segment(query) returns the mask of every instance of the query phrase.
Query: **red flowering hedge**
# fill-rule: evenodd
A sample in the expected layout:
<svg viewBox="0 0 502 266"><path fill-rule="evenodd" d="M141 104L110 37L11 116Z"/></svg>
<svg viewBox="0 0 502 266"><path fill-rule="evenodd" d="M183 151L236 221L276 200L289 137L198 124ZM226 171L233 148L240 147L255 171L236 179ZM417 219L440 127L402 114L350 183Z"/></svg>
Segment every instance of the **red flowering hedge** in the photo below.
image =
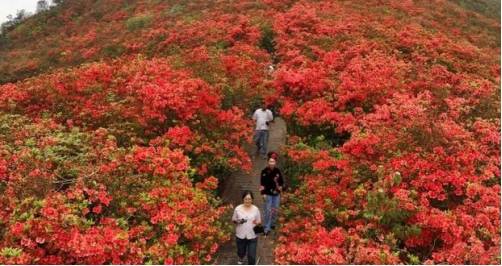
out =
<svg viewBox="0 0 502 266"><path fill-rule="evenodd" d="M67 1L47 12L36 15L1 35L0 90L1 133L0 184L2 206L0 228L1 239L0 262L10 263L207 263L229 233L225 225L217 221L224 209L213 195L217 182L230 171L251 166L242 146L252 125L244 118L261 96L278 106L292 136L286 149L285 169L294 190L284 195L282 225L276 253L276 263L332 264L464 263L469 264L500 263L500 59L500 22L463 8L451 1L334 1L252 0L224 2L204 1L100 1ZM275 71L266 71L270 63L275 63Z"/></svg>
<svg viewBox="0 0 502 266"><path fill-rule="evenodd" d="M244 1L225 3L210 3L200 0L188 2L173 1L115 0L103 3L92 0L65 1L48 11L36 15L26 20L19 26L5 31L0 41L5 49L0 50L0 56L4 59L0 63L0 83L14 82L59 68L77 66L83 63L142 54L149 58L155 58L172 56L176 66L191 70L195 76L202 79L226 94L224 103L229 107L234 105L244 109L254 102L254 98L266 91L264 84L266 66L270 61L270 55L260 47L262 28L269 24L266 6L257 4L252 1Z"/></svg>
<svg viewBox="0 0 502 266"><path fill-rule="evenodd" d="M7 194L3 200L11 206L0 222L3 243L0 255L4 263L209 263L220 244L230 239L226 221L220 221L225 210L215 196L219 182L231 171L250 168L251 163L241 144L250 140L251 124L244 117L263 90L269 56L259 45L261 21L215 8L206 14L200 14L200 4L140 1L127 3L119 0L104 4L92 1L66 2L52 10L22 22L25 27L37 27L43 17L48 19L40 29L43 34L21 34L22 27L5 33L1 41L26 43L23 49L16 45L1 51L12 64L0 63L2 81L21 81L0 85L0 109L4 114L25 116L18 126L19 139L10 144L12 149L21 148L27 137L30 143L46 134L49 146L56 145L57 164L41 162L29 166L26 171L16 171L17 155L12 150L0 162L2 189L17 191L18 195ZM48 122L52 122L63 132L55 138L50 131L33 136L24 131L26 126L43 128ZM63 214L48 221L42 218L41 210L45 205ZM52 43L44 48L32 48L30 39L36 35L39 43ZM112 145L92 156L89 145L106 145ZM54 237L40 228L40 236L30 233L36 227L59 231ZM111 200L105 204L94 198L96 193L105 193ZM96 130L111 137L92 137ZM69 147L59 148L59 137ZM49 73L21 80L50 69ZM68 153L72 156L63 156L57 152ZM72 23L79 16L81 23ZM74 151L74 144L82 148ZM78 138L71 132L79 132ZM21 219L18 213L26 213ZM1 135L15 134L10 131Z"/></svg>
<svg viewBox="0 0 502 266"><path fill-rule="evenodd" d="M51 117L70 127L79 126L85 130L104 127L117 136L120 146L141 145L151 141L158 143L168 140L172 148L182 148L193 160L192 165L196 166L201 177L207 173L214 174L223 169L250 169L250 160L240 145L249 139L249 122L243 119L244 112L235 107L224 111L221 106L222 93L201 80L193 77L188 71L172 69L167 59L146 60L139 58L128 62L126 59L107 63L94 63L67 71L60 71L30 79L22 83L1 85L0 94L0 108L11 113L25 114L31 117Z"/></svg>
<svg viewBox="0 0 502 266"><path fill-rule="evenodd" d="M195 264L210 262L220 243L228 239L228 227L220 222L219 218L226 209L214 196L212 191L217 187L217 178L209 177L202 182L192 184L189 158L179 149L172 150L164 143L143 146L119 147L115 137L103 127L86 133L77 128L69 129L50 119L42 119L33 123L23 116L1 113L0 152L2 156L0 167L0 184L2 208L0 215L2 229L2 242L0 246L0 260L2 264L94 264L115 263L140 264L144 263Z"/></svg>
<svg viewBox="0 0 502 266"><path fill-rule="evenodd" d="M0 107L2 111L2 155L0 177L3 207L1 224L3 228L0 258L5 263L87 263L92 264L115 263L185 263L196 264L210 262L219 245L228 239L228 223L220 221L225 209L214 195L219 181L231 170L250 168L250 159L241 147L249 138L249 122L243 119L243 112L236 107L226 110L221 107L221 94L205 82L191 76L190 72L172 69L167 59L146 60L139 58L131 61L119 60L108 63L95 63L65 71L59 71L14 84L5 84L0 87Z"/></svg>
<svg viewBox="0 0 502 266"><path fill-rule="evenodd" d="M276 100L292 134L286 149L285 171L295 189L284 196L282 223L278 245L275 251L277 264L396 264L401 263L500 264L500 89L500 61L489 56L497 54L501 44L491 43L491 47L473 40L477 47L453 35L437 24L435 34L412 21L432 12L421 3L391 1L392 7L414 16L406 20L391 10L382 16L370 16L380 8L367 2L365 8L355 11L354 6L330 1L301 1L275 17L274 29L277 35L277 50L282 61L275 76ZM465 11L456 10L461 17Z"/></svg>

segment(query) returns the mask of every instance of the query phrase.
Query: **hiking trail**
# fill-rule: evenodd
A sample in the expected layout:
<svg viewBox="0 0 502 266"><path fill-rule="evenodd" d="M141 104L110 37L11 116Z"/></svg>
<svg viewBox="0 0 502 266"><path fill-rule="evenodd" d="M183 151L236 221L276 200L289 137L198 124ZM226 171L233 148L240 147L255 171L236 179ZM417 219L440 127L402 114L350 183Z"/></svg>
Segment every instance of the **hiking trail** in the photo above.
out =
<svg viewBox="0 0 502 266"><path fill-rule="evenodd" d="M248 173L241 171L235 173L224 185L221 197L225 204L233 204L234 207L242 203L241 195L244 190L251 190L254 195L254 203L260 210L262 217L262 222L264 217L264 202L259 190L260 184L260 175L261 171L266 165L266 160L260 157L255 155L256 148L254 144L249 144L245 146L253 164L252 170ZM261 233L258 237L257 256L257 264L265 265L270 264L274 264L274 252L277 235L276 230L273 230L266 239ZM268 146L268 151L277 151L280 155L280 149L285 143L287 130L285 121L281 117L276 117L270 127ZM234 231L232 231L231 240L221 246L216 256L214 264L226 265L233 264L237 264L237 251ZM279 160L277 166L281 169L281 161Z"/></svg>

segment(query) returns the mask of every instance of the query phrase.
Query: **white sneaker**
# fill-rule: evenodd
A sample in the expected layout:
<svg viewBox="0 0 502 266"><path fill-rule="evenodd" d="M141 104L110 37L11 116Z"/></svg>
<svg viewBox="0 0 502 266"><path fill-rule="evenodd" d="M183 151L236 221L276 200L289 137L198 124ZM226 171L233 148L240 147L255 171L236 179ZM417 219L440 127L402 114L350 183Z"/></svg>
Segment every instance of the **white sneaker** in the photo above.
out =
<svg viewBox="0 0 502 266"><path fill-rule="evenodd" d="M237 262L238 265L243 265L244 263L244 261L239 258Z"/></svg>

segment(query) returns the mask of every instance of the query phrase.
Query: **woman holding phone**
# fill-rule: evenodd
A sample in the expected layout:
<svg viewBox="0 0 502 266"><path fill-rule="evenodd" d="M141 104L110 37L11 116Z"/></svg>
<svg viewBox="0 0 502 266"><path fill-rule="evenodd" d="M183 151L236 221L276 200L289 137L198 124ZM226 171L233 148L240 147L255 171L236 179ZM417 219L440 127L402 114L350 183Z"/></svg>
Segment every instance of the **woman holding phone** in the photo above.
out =
<svg viewBox="0 0 502 266"><path fill-rule="evenodd" d="M248 264L252 265L256 264L257 236L254 231L254 227L259 224L261 224L261 215L258 207L252 204L254 199L253 193L248 190L244 191L242 196L243 204L238 205L235 209L231 220L236 224L236 237L238 260L238 264L240 265L244 264L244 258L247 253Z"/></svg>

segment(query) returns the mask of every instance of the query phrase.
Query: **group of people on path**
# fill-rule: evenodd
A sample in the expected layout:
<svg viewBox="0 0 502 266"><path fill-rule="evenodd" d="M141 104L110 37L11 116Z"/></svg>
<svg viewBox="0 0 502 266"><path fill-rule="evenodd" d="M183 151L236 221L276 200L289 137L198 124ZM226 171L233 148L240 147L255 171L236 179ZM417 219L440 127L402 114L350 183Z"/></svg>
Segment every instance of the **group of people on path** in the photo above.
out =
<svg viewBox="0 0 502 266"><path fill-rule="evenodd" d="M259 208L253 204L254 196L252 192L248 190L244 191L242 195L242 204L238 205L235 209L231 220L236 224L236 239L238 260L237 264L244 264L244 260L247 254L248 264L256 264L256 255L258 240L257 234L262 230L256 230L262 227L264 236L267 237L271 231L275 229L278 213L280 201L280 195L284 188L284 180L280 169L276 166L279 155L275 152L267 152L267 148L269 133L269 127L273 120L273 113L263 105L253 113L253 119L256 123L254 140L257 147L257 154L267 161L267 166L261 171L260 180L260 193L264 200L264 220L262 224L261 214Z"/></svg>

